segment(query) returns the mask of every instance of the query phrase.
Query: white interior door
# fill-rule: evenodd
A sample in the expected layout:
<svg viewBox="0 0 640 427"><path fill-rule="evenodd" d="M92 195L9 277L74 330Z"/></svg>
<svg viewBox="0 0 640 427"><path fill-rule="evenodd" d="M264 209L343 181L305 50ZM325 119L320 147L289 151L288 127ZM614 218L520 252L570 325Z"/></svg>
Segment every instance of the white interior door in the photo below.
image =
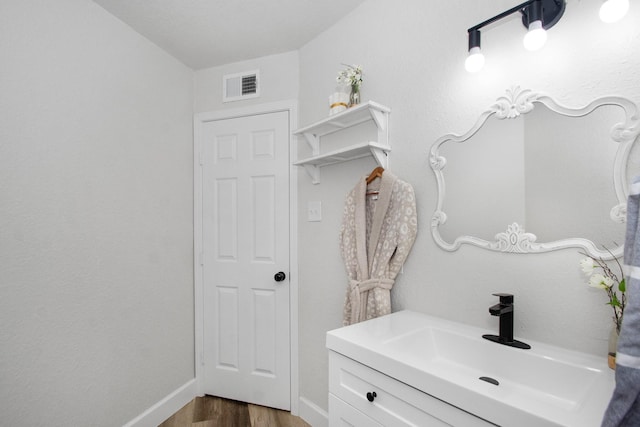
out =
<svg viewBox="0 0 640 427"><path fill-rule="evenodd" d="M203 201L203 242L204 392L209 394L281 409L290 410L290 302L289 271L289 112L284 111L208 122L203 124Z"/></svg>

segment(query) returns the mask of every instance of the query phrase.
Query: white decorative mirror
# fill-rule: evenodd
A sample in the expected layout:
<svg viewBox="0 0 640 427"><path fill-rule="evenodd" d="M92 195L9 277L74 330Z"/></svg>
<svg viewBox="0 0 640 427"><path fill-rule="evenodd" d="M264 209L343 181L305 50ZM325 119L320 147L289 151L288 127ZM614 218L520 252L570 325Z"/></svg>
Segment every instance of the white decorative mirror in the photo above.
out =
<svg viewBox="0 0 640 427"><path fill-rule="evenodd" d="M437 245L448 251L455 251L464 243L496 251L519 253L537 253L572 247L579 248L591 255L605 259L622 255L625 228L627 189L631 178L640 172L640 149L636 143L640 131L638 109L632 101L619 97L600 98L581 108L569 108L561 105L548 96L517 87L510 90L482 114L474 126L463 135L448 134L438 139L430 150L430 163L436 177L438 188L437 206L431 222L432 235Z"/></svg>

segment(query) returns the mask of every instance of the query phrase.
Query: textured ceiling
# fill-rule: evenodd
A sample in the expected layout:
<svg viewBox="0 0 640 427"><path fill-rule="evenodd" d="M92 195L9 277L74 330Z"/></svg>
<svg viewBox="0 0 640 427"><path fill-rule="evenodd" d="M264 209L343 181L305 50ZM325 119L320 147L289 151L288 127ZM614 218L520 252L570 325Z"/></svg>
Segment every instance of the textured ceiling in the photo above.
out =
<svg viewBox="0 0 640 427"><path fill-rule="evenodd" d="M296 50L362 3L363 0L134 0L94 0L97 4L191 68L200 69L277 53Z"/></svg>

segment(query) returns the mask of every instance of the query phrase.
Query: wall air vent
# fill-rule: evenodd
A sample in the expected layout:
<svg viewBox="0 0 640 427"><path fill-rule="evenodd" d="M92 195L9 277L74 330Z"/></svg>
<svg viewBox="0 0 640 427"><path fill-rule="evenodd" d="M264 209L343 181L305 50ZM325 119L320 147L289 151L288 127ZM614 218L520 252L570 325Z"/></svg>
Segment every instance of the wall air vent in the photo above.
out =
<svg viewBox="0 0 640 427"><path fill-rule="evenodd" d="M223 76L223 102L228 102L259 97L260 95L260 89L259 85L260 81L259 76L259 70L245 72L226 75Z"/></svg>

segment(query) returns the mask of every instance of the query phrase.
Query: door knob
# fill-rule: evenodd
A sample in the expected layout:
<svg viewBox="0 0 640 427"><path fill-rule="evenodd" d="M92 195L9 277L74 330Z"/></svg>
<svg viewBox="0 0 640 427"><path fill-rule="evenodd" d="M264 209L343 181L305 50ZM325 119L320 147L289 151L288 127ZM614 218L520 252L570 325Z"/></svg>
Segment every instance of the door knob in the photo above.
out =
<svg viewBox="0 0 640 427"><path fill-rule="evenodd" d="M279 272L274 275L274 280L277 282L281 282L285 280L286 276L287 275L283 272Z"/></svg>

